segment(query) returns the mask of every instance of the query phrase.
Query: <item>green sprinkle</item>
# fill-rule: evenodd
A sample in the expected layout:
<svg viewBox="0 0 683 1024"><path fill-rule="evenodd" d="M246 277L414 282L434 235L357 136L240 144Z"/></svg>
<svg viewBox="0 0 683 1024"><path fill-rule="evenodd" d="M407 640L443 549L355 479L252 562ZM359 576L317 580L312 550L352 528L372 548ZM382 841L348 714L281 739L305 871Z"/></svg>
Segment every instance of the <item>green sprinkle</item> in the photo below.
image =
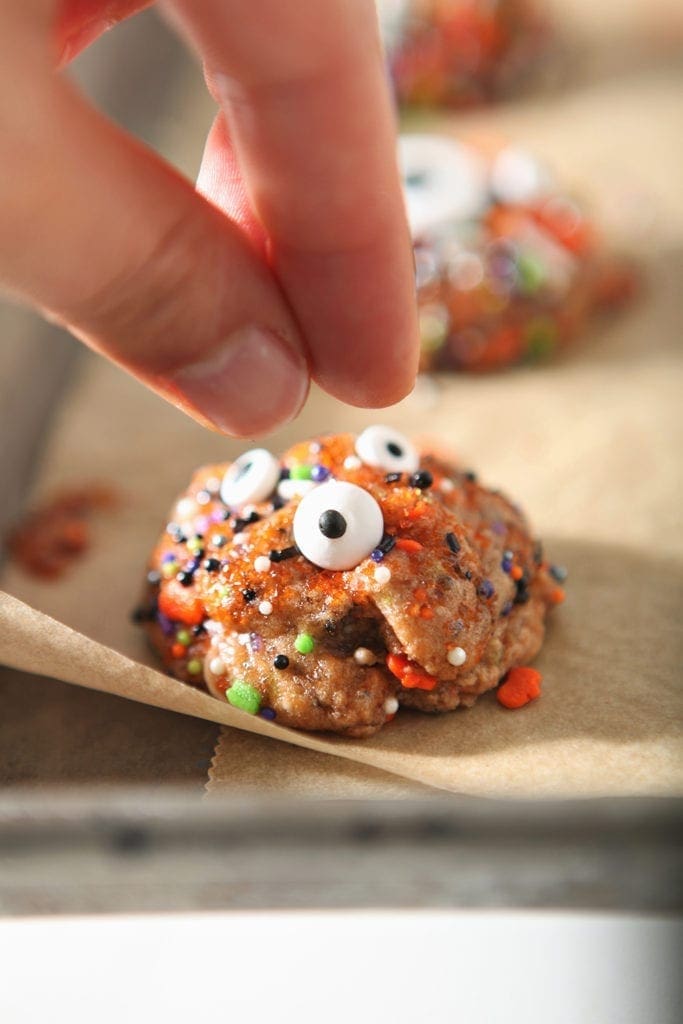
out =
<svg viewBox="0 0 683 1024"><path fill-rule="evenodd" d="M537 318L530 323L526 336L527 350L527 357L532 360L541 360L549 356L557 345L557 332L554 322L548 318Z"/></svg>
<svg viewBox="0 0 683 1024"><path fill-rule="evenodd" d="M176 641L180 644L184 646L189 646L191 642L191 635L189 631L185 629L179 629L176 634Z"/></svg>
<svg viewBox="0 0 683 1024"><path fill-rule="evenodd" d="M187 542L187 548L191 553L196 553L202 549L203 542L200 538L195 536L190 538Z"/></svg>
<svg viewBox="0 0 683 1024"><path fill-rule="evenodd" d="M544 283L546 277L543 265L535 258L527 254L521 254L517 260L516 267L519 278L521 289L525 294L532 294L538 290Z"/></svg>
<svg viewBox="0 0 683 1024"><path fill-rule="evenodd" d="M448 333L448 316L443 314L439 308L436 312L431 306L419 313L419 328L422 350L429 353L439 350L445 343Z"/></svg>
<svg viewBox="0 0 683 1024"><path fill-rule="evenodd" d="M294 643L295 649L301 654L311 654L314 648L314 639L309 633L301 633L297 635Z"/></svg>
<svg viewBox="0 0 683 1024"><path fill-rule="evenodd" d="M174 577L179 567L178 563L174 561L164 562L161 568L161 572L163 577L167 579Z"/></svg>
<svg viewBox="0 0 683 1024"><path fill-rule="evenodd" d="M187 671L192 675L199 675L202 671L203 666L201 660L195 658L188 661L187 666Z"/></svg>
<svg viewBox="0 0 683 1024"><path fill-rule="evenodd" d="M290 478L296 480L311 480L312 467L308 464L297 464L290 468Z"/></svg>
<svg viewBox="0 0 683 1024"><path fill-rule="evenodd" d="M261 697L258 691L254 687L242 680L237 679L233 682L231 686L226 692L226 698L231 705L250 714L257 714L261 706Z"/></svg>

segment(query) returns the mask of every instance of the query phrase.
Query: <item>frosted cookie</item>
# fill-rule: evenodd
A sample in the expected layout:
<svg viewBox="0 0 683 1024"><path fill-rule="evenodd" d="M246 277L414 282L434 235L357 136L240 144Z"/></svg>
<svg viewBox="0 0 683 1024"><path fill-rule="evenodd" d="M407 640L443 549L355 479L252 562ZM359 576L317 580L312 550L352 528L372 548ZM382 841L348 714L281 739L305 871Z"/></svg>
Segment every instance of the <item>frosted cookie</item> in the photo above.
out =
<svg viewBox="0 0 683 1024"><path fill-rule="evenodd" d="M151 555L143 604L137 615L169 673L245 710L293 728L332 731L360 738L374 734L403 707L438 713L473 704L479 695L495 687L511 668L524 665L540 650L547 610L562 599L558 570L547 565L519 509L498 492L480 486L474 475L416 447L396 430L374 425L361 433L323 437L294 446L279 459L264 449L249 450L235 462L201 468L174 507L171 520Z"/></svg>
<svg viewBox="0 0 683 1024"><path fill-rule="evenodd" d="M522 361L545 359L581 335L591 315L616 307L631 297L636 287L635 269L625 260L608 252L595 226L578 204L561 192L547 168L528 151L508 145L491 154L442 135L404 135L398 140L407 212L413 238L420 317L423 370L439 369L485 371Z"/></svg>

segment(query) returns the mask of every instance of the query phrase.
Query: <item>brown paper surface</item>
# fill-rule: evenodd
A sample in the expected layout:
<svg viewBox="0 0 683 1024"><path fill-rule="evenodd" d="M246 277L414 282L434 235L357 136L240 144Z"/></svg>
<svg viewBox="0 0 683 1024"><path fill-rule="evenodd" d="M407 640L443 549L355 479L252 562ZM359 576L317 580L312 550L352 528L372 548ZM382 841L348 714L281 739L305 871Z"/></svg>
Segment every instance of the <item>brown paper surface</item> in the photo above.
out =
<svg viewBox="0 0 683 1024"><path fill-rule="evenodd" d="M590 342L551 364L492 377L423 381L405 403L379 414L351 410L314 392L299 421L268 442L274 450L316 431L358 429L378 419L408 432L441 435L487 482L504 488L526 508L552 559L569 565L568 602L556 611L538 665L545 678L543 699L518 712L505 711L490 694L468 710L436 718L404 713L372 740L355 741L291 732L238 711L161 674L128 614L135 602L146 558L173 498L198 463L234 457L242 445L209 434L100 359L87 358L59 412L38 470L36 496L94 479L117 485L123 495L122 509L96 519L92 551L60 582L48 584L30 579L10 564L1 578L8 595L0 600L0 659L10 665L229 725L213 760L212 787L231 786L241 766L241 785L289 787L292 792L412 792L416 783L478 795L662 794L683 792L679 635L683 549L678 468L681 436L680 282L683 265L683 206L678 185L680 138L670 82L655 78L646 89L575 97L563 107L576 138L574 177L611 166L630 155L629 182L650 180L652 205L659 216L658 255L650 255L648 293L628 315L595 331ZM572 147L547 111L510 111L504 118L517 133L571 171ZM409 784L267 740L277 738L412 780ZM635 144L630 125L642 135L642 146ZM603 125L618 125L608 139Z"/></svg>

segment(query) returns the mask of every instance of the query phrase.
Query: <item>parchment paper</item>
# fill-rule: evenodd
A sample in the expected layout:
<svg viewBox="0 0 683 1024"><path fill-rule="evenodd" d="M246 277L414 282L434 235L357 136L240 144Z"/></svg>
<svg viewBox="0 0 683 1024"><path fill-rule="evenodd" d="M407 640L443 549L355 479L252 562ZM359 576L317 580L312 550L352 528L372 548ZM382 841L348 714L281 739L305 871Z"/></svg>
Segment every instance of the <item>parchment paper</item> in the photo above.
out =
<svg viewBox="0 0 683 1024"><path fill-rule="evenodd" d="M658 254L650 257L648 294L630 314L596 332L590 342L555 363L489 378L424 381L401 406L376 414L352 411L314 392L300 420L268 443L274 450L319 430L359 429L378 418L407 432L440 434L487 482L504 488L525 506L552 559L569 565L568 602L556 611L538 666L546 678L542 700L518 712L505 712L489 694L472 709L436 718L403 713L376 738L360 742L290 732L238 711L159 673L137 629L128 620L147 556L171 502L198 463L233 457L243 446L209 434L114 369L90 357L61 407L39 469L36 496L89 479L117 483L125 499L119 512L96 519L93 551L59 584L39 583L9 566L1 582L8 594L0 600L0 659L14 666L230 725L214 758L213 786L230 785L237 764L250 764L254 785L286 777L293 791L324 788L325 760L233 731L246 730L368 765L431 786L480 795L662 794L683 792L679 634L683 548L678 467L681 436L680 286L683 221L676 156L681 148L671 82L652 81L645 91L572 100L571 112L577 119L576 178L588 152L595 167L629 161L630 182L646 180L651 165L655 208L659 217ZM567 167L573 157L554 120L539 110L526 121L525 137L543 152L542 139ZM331 760L330 786L341 793L346 785L383 791L382 778L344 772ZM608 136L603 126L623 118L627 127Z"/></svg>

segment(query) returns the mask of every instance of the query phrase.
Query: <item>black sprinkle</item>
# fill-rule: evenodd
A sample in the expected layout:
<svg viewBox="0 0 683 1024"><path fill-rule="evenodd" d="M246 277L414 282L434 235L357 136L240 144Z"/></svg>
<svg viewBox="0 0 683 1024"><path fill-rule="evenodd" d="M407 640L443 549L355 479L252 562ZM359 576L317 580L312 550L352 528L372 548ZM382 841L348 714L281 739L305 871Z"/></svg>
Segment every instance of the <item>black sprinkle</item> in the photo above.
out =
<svg viewBox="0 0 683 1024"><path fill-rule="evenodd" d="M203 623L199 623L192 627L192 635L196 637L203 635L207 632L205 625Z"/></svg>
<svg viewBox="0 0 683 1024"><path fill-rule="evenodd" d="M279 495L275 495L271 501L271 507L273 512L277 511L284 507L286 503L284 499Z"/></svg>
<svg viewBox="0 0 683 1024"><path fill-rule="evenodd" d="M472 471L466 471L463 475L466 480L470 482L477 482L477 474Z"/></svg>
<svg viewBox="0 0 683 1024"><path fill-rule="evenodd" d="M409 481L409 486L425 490L432 486L433 482L433 475L427 470L420 470L410 476Z"/></svg>
<svg viewBox="0 0 683 1024"><path fill-rule="evenodd" d="M215 572L219 570L221 564L219 560L215 558L207 558L203 564L203 568L209 572Z"/></svg>
<svg viewBox="0 0 683 1024"><path fill-rule="evenodd" d="M388 473L385 477L385 482L388 484L399 482L401 479L403 474L398 472Z"/></svg>
<svg viewBox="0 0 683 1024"><path fill-rule="evenodd" d="M337 630L337 624L335 620L326 620L324 624L324 629L325 627L326 632L332 635L336 634Z"/></svg>
<svg viewBox="0 0 683 1024"><path fill-rule="evenodd" d="M156 612L154 607L138 606L131 612L131 621L136 624L152 621L155 617Z"/></svg>
<svg viewBox="0 0 683 1024"><path fill-rule="evenodd" d="M528 602L530 598L529 585L529 579L528 574L525 570L522 576L515 584L516 588L516 592L514 600L514 604L523 604Z"/></svg>
<svg viewBox="0 0 683 1024"><path fill-rule="evenodd" d="M233 524L233 528L236 534L242 532L244 528L260 520L260 515L253 511L247 518L235 518Z"/></svg>
<svg viewBox="0 0 683 1024"><path fill-rule="evenodd" d="M228 538L223 535L217 534L211 538L211 543L216 547L221 548L228 543Z"/></svg>
<svg viewBox="0 0 683 1024"><path fill-rule="evenodd" d="M472 579L472 573L470 570L466 570L464 574L465 579L470 580Z"/></svg>
<svg viewBox="0 0 683 1024"><path fill-rule="evenodd" d="M283 670L289 667L289 659L286 655L278 654L275 658L273 662L274 667L278 670Z"/></svg>
<svg viewBox="0 0 683 1024"><path fill-rule="evenodd" d="M181 583L184 587L188 587L193 584L194 576L193 572L185 571L181 571L176 574L176 580Z"/></svg>
<svg viewBox="0 0 683 1024"><path fill-rule="evenodd" d="M226 508L227 509L222 509L217 512L217 514L223 522L229 520L232 514L230 510Z"/></svg>
<svg viewBox="0 0 683 1024"><path fill-rule="evenodd" d="M453 532L448 532L445 537L446 543L450 550L454 553L458 553L461 549L461 545Z"/></svg>
<svg viewBox="0 0 683 1024"><path fill-rule="evenodd" d="M377 548L385 555L389 553L392 550L396 543L396 539L393 535L385 534Z"/></svg>
<svg viewBox="0 0 683 1024"><path fill-rule="evenodd" d="M155 586L159 584L161 580L161 576L159 572L155 570L150 570L147 575L147 581L150 585Z"/></svg>
<svg viewBox="0 0 683 1024"><path fill-rule="evenodd" d="M242 595L246 603L252 602L256 597L256 591L250 588L248 588L242 591Z"/></svg>
<svg viewBox="0 0 683 1024"><path fill-rule="evenodd" d="M533 556L535 564L538 565L543 561L543 548L542 543L539 539L535 542Z"/></svg>
<svg viewBox="0 0 683 1024"><path fill-rule="evenodd" d="M279 563L295 556L299 554L299 550L295 545L281 550L271 550L269 557L272 562Z"/></svg>
<svg viewBox="0 0 683 1024"><path fill-rule="evenodd" d="M280 480L285 480L290 478L290 472L289 468L283 467L280 471Z"/></svg>

